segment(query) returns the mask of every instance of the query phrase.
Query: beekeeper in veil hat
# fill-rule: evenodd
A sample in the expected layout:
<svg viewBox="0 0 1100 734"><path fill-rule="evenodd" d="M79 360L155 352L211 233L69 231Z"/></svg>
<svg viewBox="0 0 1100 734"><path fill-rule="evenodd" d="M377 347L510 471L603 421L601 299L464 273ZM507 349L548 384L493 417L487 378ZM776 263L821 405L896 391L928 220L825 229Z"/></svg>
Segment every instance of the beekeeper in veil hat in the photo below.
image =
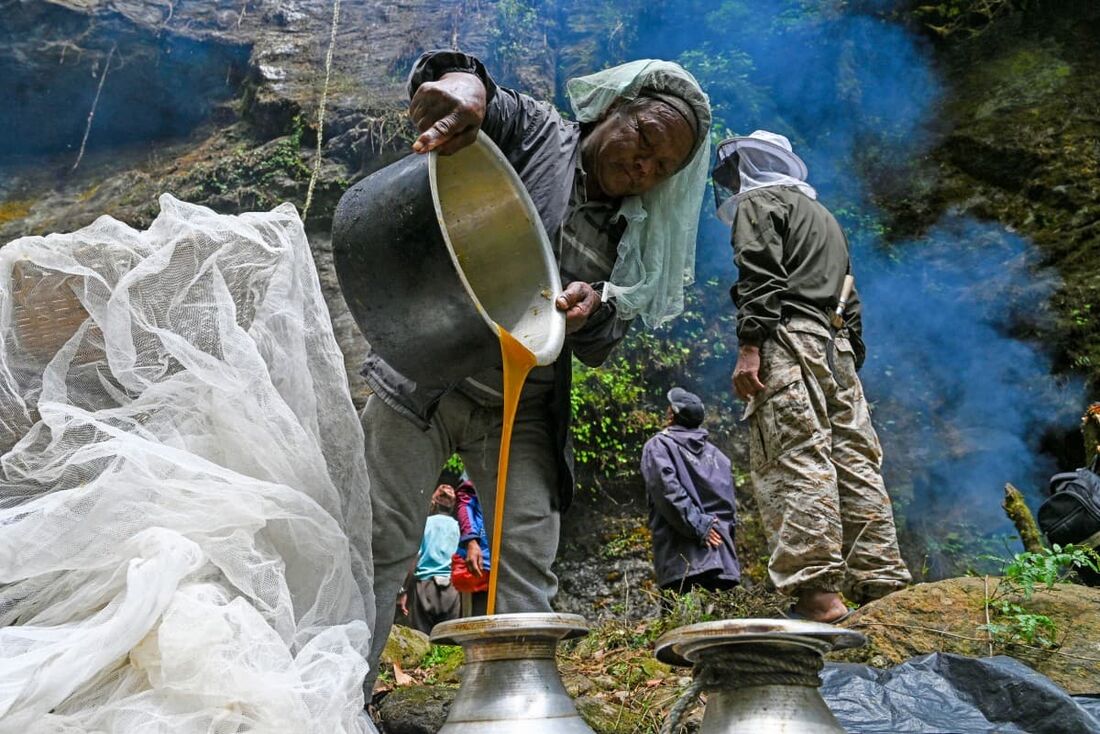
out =
<svg viewBox="0 0 1100 734"><path fill-rule="evenodd" d="M817 193L807 181L808 168L784 136L760 129L747 136L731 138L719 144L714 179L719 218L731 225L738 280L731 292L737 308L738 359L733 375L733 389L748 404L745 413L750 425L750 464L752 484L770 542L769 574L777 589L796 598L790 615L822 622L839 622L849 614L840 593L857 604L873 600L905 586L911 578L900 556L891 506L881 475L882 453L857 372L863 357L860 302L853 289L844 304L845 281L851 273L848 242L836 219L817 199Z"/></svg>

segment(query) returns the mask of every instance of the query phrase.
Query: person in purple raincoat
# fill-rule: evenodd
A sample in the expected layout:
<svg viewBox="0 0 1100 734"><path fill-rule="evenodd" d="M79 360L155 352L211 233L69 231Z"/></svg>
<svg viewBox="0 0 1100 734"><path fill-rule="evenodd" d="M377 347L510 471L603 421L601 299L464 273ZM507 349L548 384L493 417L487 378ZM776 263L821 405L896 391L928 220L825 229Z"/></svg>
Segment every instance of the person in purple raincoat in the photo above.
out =
<svg viewBox="0 0 1100 734"><path fill-rule="evenodd" d="M699 587L711 590L728 589L740 583L740 568L734 545L736 510L730 460L707 440L707 430L701 427L705 413L700 397L676 386L668 394L667 426L644 445L641 469L646 484L656 577L661 589L683 592Z"/></svg>

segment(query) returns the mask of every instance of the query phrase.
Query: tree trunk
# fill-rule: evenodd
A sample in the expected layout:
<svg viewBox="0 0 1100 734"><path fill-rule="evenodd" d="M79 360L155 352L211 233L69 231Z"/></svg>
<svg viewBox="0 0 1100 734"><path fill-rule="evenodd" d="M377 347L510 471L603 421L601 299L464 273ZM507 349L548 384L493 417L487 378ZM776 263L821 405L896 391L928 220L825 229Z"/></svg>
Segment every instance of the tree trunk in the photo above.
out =
<svg viewBox="0 0 1100 734"><path fill-rule="evenodd" d="M1088 467L1099 453L1100 455L1100 403L1092 403L1082 417L1082 433L1085 451L1085 463Z"/></svg>
<svg viewBox="0 0 1100 734"><path fill-rule="evenodd" d="M1011 483L1006 483L1004 491L1004 499L1003 508L1016 527L1022 542L1026 551L1035 552L1041 552L1044 547L1041 534L1034 517L1027 505L1021 492Z"/></svg>

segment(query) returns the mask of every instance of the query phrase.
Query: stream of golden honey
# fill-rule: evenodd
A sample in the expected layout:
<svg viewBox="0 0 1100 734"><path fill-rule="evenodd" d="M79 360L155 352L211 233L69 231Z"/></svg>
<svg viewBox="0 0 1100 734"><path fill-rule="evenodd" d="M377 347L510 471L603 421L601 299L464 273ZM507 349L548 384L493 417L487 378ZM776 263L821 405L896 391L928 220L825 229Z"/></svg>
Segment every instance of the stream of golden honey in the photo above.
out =
<svg viewBox="0 0 1100 734"><path fill-rule="evenodd" d="M492 540L491 545L489 586L486 612L489 616L495 613L497 583L501 560L500 551L503 532L503 520L506 496L511 437L522 387L529 372L536 364L536 356L498 323L503 365L503 393L504 397L503 420L499 454Z"/></svg>

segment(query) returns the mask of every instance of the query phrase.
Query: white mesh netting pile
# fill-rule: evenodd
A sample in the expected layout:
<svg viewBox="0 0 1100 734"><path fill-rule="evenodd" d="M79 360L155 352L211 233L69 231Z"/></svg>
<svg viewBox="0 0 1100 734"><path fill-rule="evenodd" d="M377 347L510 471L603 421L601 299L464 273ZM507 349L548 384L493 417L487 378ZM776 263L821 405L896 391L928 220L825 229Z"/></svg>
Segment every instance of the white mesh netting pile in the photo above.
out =
<svg viewBox="0 0 1100 734"><path fill-rule="evenodd" d="M359 582L369 594L369 561L350 551L343 527L370 529L362 435L301 221L292 205L232 218L164 196L161 215L142 233L106 217L73 234L22 238L0 249L0 730L25 732L371 732L362 710L369 634Z"/></svg>

